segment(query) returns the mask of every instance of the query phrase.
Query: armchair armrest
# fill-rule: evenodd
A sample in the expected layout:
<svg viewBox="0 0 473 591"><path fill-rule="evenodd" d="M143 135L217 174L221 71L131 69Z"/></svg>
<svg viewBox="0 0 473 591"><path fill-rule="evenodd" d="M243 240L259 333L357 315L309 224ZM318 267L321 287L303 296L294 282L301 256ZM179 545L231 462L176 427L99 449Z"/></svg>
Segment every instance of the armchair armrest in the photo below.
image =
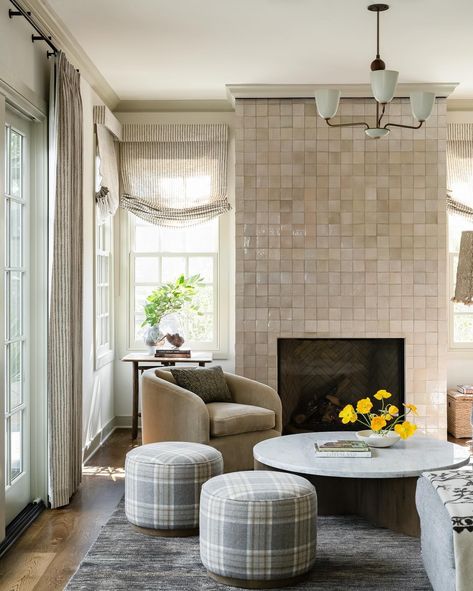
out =
<svg viewBox="0 0 473 591"><path fill-rule="evenodd" d="M142 373L142 439L144 444L162 441L182 441L202 443L208 443L210 430L208 412L205 404L199 396L168 381L157 377L153 368Z"/></svg>
<svg viewBox="0 0 473 591"><path fill-rule="evenodd" d="M280 398L276 391L269 386L242 376L226 373L224 374L234 402L241 404L257 406L274 411L275 415L275 430L282 432L282 406Z"/></svg>

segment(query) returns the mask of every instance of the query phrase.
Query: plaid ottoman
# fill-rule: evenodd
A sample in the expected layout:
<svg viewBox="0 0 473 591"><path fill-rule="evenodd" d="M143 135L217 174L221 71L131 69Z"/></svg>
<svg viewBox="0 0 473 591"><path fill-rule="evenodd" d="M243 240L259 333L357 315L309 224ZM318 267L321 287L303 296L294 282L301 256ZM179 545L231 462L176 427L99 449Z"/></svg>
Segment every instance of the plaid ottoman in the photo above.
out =
<svg viewBox="0 0 473 591"><path fill-rule="evenodd" d="M223 459L221 453L212 447L202 444L183 442L160 442L135 448L127 453L125 465L125 510L128 521L150 534L175 536L184 535L192 535L198 533L199 514L199 504L201 487L208 479L223 473Z"/></svg>
<svg viewBox="0 0 473 591"><path fill-rule="evenodd" d="M304 478L292 474L270 471L250 471L231 473L215 477L202 486L200 514L200 547L201 559L210 576L221 583L248 588L260 588L279 587L293 582L308 572L315 561L317 501L316 493L312 484Z"/></svg>

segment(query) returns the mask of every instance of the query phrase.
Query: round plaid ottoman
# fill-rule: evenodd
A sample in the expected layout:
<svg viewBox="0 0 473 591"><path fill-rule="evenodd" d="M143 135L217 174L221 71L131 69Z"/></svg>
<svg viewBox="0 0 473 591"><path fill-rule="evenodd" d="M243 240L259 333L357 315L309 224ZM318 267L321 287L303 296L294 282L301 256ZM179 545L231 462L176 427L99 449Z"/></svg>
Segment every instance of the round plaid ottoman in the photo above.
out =
<svg viewBox="0 0 473 591"><path fill-rule="evenodd" d="M201 560L211 577L221 583L246 588L263 588L278 587L295 582L309 571L315 561L317 501L316 493L312 484L306 479L292 474L269 471L248 471L231 473L215 477L202 486L200 513L200 546Z"/></svg>
<svg viewBox="0 0 473 591"><path fill-rule="evenodd" d="M125 511L128 521L147 533L155 535L172 536L194 535L198 533L199 515L199 505L201 486L209 479L223 473L223 459L221 453L212 447L202 444L183 442L160 442L135 448L127 453L125 465Z"/></svg>

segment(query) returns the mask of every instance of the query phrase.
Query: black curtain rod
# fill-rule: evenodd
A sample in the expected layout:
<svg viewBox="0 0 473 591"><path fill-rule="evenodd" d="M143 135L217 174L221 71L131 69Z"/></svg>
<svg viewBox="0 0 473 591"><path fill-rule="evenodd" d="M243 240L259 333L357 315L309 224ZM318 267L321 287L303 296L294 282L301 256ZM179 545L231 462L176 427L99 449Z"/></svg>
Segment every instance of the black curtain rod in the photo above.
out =
<svg viewBox="0 0 473 591"><path fill-rule="evenodd" d="M15 7L16 10L9 9L9 17L12 18L15 16L21 16L25 18L32 27L39 35L32 35L32 42L36 41L41 40L45 42L49 47L53 51L48 52L48 56L57 54L59 50L51 40L51 37L45 34L44 33L39 26L32 17L31 12L27 11L21 6L17 0L10 0L11 4Z"/></svg>

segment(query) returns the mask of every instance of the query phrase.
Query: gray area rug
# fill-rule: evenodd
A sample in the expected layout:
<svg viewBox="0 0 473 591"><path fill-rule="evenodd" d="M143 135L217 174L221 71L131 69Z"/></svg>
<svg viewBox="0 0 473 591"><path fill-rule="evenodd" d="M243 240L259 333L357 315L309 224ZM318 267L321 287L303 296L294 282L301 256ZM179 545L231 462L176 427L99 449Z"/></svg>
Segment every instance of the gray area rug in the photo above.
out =
<svg viewBox="0 0 473 591"><path fill-rule="evenodd" d="M184 538L159 538L144 535L136 531L128 524L124 512L124 504L123 500L102 530L97 540L66 587L66 591L116 591L120 590L173 591L226 591L234 588L218 584L206 576L206 572L200 561L198 537ZM362 519L351 516L320 517L318 523L317 561L307 580L286 590L337 591L432 591L422 564L419 540L383 529L374 527Z"/></svg>

